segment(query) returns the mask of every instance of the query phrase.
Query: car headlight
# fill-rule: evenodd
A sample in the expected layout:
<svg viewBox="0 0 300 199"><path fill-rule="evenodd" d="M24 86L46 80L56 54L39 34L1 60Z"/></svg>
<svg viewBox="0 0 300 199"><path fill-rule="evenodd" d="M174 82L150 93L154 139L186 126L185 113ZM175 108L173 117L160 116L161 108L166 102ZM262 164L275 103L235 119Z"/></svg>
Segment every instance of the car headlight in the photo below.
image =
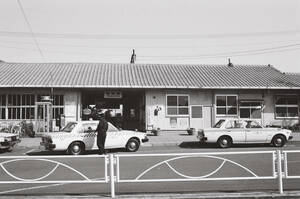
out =
<svg viewBox="0 0 300 199"><path fill-rule="evenodd" d="M3 139L5 140L3 141L9 141L7 142L11 141L11 137L7 137Z"/></svg>

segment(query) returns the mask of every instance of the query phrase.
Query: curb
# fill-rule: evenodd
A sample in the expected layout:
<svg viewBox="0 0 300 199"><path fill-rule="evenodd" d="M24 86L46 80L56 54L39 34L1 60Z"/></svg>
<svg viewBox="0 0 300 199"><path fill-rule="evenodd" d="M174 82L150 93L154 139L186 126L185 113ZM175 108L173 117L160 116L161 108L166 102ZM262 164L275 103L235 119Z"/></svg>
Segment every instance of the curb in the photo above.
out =
<svg viewBox="0 0 300 199"><path fill-rule="evenodd" d="M114 198L127 199L145 199L149 198L154 199L253 199L251 198L260 199L277 199L296 198L300 198L300 191L289 191L282 194L277 193L279 192L258 192L224 193L219 192L217 193L203 193L181 194L134 194L130 195L126 194L122 195L118 195ZM106 198L110 198L110 195L102 194L100 195L10 195L0 196L0 199L20 199L18 198L35 199L43 198L50 199L54 198L63 199L87 199Z"/></svg>
<svg viewBox="0 0 300 199"><path fill-rule="evenodd" d="M170 146L178 146L182 144L182 142L165 142L163 143L146 143L142 146L145 147L154 147L167 146L165 147ZM27 148L25 147L36 148L38 149L40 147L37 145L22 145L18 144L18 147ZM289 141L290 144L300 143L300 141ZM197 141L194 142L197 143Z"/></svg>

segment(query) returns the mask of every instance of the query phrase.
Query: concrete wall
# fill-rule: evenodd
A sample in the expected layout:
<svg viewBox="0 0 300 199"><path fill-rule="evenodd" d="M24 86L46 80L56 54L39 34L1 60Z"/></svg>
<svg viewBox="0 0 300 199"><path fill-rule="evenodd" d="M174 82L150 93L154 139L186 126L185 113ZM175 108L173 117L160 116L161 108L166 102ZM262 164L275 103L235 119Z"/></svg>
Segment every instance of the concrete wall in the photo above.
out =
<svg viewBox="0 0 300 199"><path fill-rule="evenodd" d="M153 127L158 127L163 130L185 130L191 127L198 127L196 126L191 126L191 121L189 116L166 116L166 95L171 94L180 94L189 95L189 102L190 106L193 105L203 105L203 122L200 118L199 122L193 122L200 124L200 127L202 127L202 123L205 127L209 127L211 122L212 95L212 92L208 91L189 90L147 90L146 93L146 129ZM157 107L161 108L157 116L154 115L154 111Z"/></svg>
<svg viewBox="0 0 300 199"><path fill-rule="evenodd" d="M275 96L279 94L297 94L297 92L289 90L284 92L280 91L254 90L248 89L250 90L150 90L146 91L146 129L150 130L153 127L158 127L164 130L185 130L190 127L197 128L209 128L219 120L221 119L234 118L239 118L239 109L237 116L216 116L215 111L216 113L215 96L218 95L237 95L239 100L262 100L263 103L262 118L257 120L265 126L273 124L287 126L292 125L300 121L297 119L279 119L275 117ZM189 95L189 106L198 105L203 105L203 119L194 120L188 116L177 116L171 117L166 115L166 94L182 94ZM157 106L161 108L157 116L154 115L154 111Z"/></svg>
<svg viewBox="0 0 300 199"><path fill-rule="evenodd" d="M158 127L164 130L185 130L190 127L197 128L206 128L211 127L214 123L220 119L229 117L217 117L215 113L215 95L226 94L233 94L238 95L238 99L248 99L263 100L264 103L261 122L264 125L276 124L285 126L294 124L300 121L298 118L294 119L279 119L275 117L275 96L279 94L283 95L286 94L296 94L300 95L299 91L289 90L232 90L199 90L193 89L187 90L181 90L173 89L171 90L159 89L153 90L145 90L145 117L146 129L150 129L152 127ZM166 94L180 94L189 95L189 106L197 105L201 105L202 107L203 118L194 119L189 116L177 116L171 117L166 115ZM81 97L81 91L73 89L54 89L54 94L64 94L64 109L66 122L71 121L81 120L81 106L82 102ZM0 89L0 94L19 94L23 93L42 94L46 94L50 92L50 89L38 89L21 88L17 89ZM154 111L157 107L161 108L157 116L154 116Z"/></svg>

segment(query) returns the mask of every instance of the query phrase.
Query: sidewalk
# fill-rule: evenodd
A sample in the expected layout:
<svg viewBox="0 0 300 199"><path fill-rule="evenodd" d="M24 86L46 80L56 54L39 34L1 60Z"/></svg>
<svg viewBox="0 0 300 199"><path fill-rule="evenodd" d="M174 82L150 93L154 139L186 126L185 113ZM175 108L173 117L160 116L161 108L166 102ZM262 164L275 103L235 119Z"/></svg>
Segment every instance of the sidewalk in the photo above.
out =
<svg viewBox="0 0 300 199"><path fill-rule="evenodd" d="M179 145L184 142L196 142L198 141L196 133L195 135L188 135L186 131L162 131L159 136L153 136L152 134L148 134L149 141L143 145L146 147L163 146L175 146ZM21 138L21 143L18 144L18 146L27 147L31 147L38 148L41 141L41 137L38 137L34 138ZM300 142L300 134L299 132L297 133L292 133L293 139L288 142Z"/></svg>

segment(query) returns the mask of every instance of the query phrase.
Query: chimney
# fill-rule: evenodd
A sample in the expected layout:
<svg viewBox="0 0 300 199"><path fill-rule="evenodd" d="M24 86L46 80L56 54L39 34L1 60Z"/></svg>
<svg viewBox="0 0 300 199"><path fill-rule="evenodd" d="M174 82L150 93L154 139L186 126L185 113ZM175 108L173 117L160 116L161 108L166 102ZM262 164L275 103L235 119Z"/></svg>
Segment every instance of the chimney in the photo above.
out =
<svg viewBox="0 0 300 199"><path fill-rule="evenodd" d="M230 57L228 60L228 67L233 67L233 64L231 62Z"/></svg>
<svg viewBox="0 0 300 199"><path fill-rule="evenodd" d="M133 50L133 54L132 52L130 63L133 64L134 64L136 60L136 56L134 48Z"/></svg>

